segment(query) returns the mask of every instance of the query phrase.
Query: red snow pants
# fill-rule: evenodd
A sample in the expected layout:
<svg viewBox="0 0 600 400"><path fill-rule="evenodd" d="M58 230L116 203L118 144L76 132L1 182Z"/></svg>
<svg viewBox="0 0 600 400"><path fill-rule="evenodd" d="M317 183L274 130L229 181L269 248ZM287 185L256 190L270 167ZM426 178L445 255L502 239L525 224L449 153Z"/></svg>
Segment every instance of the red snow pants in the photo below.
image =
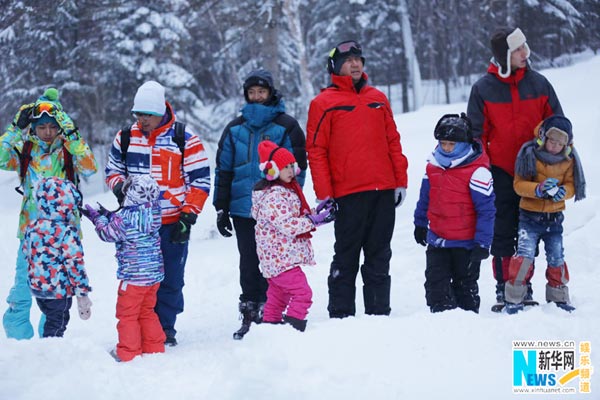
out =
<svg viewBox="0 0 600 400"><path fill-rule="evenodd" d="M121 361L129 361L143 353L161 353L165 351L164 342L166 338L154 308L156 304L156 296L160 283L149 286L137 286L121 281L118 291L118 296L116 308L116 316L119 321L117 325L119 340L117 347L117 355Z"/></svg>

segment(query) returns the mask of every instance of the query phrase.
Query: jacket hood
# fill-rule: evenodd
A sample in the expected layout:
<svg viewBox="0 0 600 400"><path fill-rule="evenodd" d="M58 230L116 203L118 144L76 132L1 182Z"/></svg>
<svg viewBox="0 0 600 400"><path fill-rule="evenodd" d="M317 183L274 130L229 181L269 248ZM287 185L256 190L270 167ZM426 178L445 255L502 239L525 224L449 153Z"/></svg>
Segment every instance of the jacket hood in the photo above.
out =
<svg viewBox="0 0 600 400"><path fill-rule="evenodd" d="M285 112L285 102L281 99L277 104L271 105L267 105L256 103L249 103L243 106L241 111L242 115L249 125L253 127L263 127L271 122L280 114Z"/></svg>
<svg viewBox="0 0 600 400"><path fill-rule="evenodd" d="M505 78L501 76L499 71L500 67L498 63L493 59L492 59L488 67L487 72L494 75L498 79L503 82L509 83L514 81L518 82L522 79L529 68L529 64L526 68L520 68L512 72L509 76Z"/></svg>
<svg viewBox="0 0 600 400"><path fill-rule="evenodd" d="M39 183L35 192L35 196L38 212L38 218L43 219L59 221L75 221L77 217L76 211L81 203L82 198L80 193L71 181L55 177L42 178Z"/></svg>
<svg viewBox="0 0 600 400"><path fill-rule="evenodd" d="M337 87L343 90L347 90L356 91L355 86L353 82L352 77L347 75L343 76L338 75L334 74L331 74L332 84ZM361 88L368 82L368 75L363 71L361 78L362 83Z"/></svg>

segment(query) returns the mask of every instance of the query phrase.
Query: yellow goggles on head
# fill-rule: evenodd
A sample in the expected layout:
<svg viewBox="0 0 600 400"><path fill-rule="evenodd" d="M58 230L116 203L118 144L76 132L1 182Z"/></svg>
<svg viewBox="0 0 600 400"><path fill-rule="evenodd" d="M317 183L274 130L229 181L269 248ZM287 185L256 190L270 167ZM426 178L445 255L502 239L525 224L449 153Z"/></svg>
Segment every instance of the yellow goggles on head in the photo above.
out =
<svg viewBox="0 0 600 400"><path fill-rule="evenodd" d="M54 117L59 110L55 104L50 102L42 102L35 104L35 105L32 111L31 117L35 119L36 119L40 118L45 112L49 117Z"/></svg>

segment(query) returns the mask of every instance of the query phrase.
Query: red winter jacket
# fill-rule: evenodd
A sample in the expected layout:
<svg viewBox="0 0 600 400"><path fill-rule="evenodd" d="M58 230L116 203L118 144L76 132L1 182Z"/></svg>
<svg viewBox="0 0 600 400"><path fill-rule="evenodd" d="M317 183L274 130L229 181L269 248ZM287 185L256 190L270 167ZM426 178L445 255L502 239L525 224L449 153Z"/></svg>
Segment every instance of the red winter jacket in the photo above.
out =
<svg viewBox="0 0 600 400"><path fill-rule="evenodd" d="M489 159L483 151L478 157L467 165L446 169L432 163L427 164L426 171L429 181L429 203L427 213L430 229L438 236L448 240L470 240L475 237L478 216L471 193L471 188L478 183L474 174L479 168L489 168ZM489 186L488 182L482 182L481 186Z"/></svg>
<svg viewBox="0 0 600 400"><path fill-rule="evenodd" d="M399 187L407 187L407 159L403 154L399 136L388 100L382 92L366 84L367 75L363 73L364 86L357 92L350 76L332 75L333 85L325 89L312 100L309 109L307 127L307 150L316 198L323 199L327 196L337 198L354 193L368 191L393 189Z"/></svg>
<svg viewBox="0 0 600 400"><path fill-rule="evenodd" d="M467 114L473 125L473 132L475 137L480 137L486 152L490 158L491 165L496 166L513 176L516 157L522 145L533 138L535 127L544 119L554 114L563 115L560 103L552 86L544 76L528 68L517 69L508 78L503 78L498 75L498 66L491 62L486 74L473 85L468 103Z"/></svg>

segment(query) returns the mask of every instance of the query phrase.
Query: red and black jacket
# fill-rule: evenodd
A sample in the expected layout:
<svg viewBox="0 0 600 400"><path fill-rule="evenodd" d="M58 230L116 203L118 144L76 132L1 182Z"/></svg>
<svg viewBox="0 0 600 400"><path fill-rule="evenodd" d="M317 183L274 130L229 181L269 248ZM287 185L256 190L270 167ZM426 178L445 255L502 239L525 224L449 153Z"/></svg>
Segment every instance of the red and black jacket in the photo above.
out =
<svg viewBox="0 0 600 400"><path fill-rule="evenodd" d="M472 121L474 137L480 137L492 165L500 168L514 177L514 166L517 154L524 143L532 139L534 134L534 128L544 119L554 114L563 115L560 103L552 86L544 76L539 73L528 68L517 69L508 78L503 78L498 75L498 66L491 63L486 74L473 85L468 103L467 114Z"/></svg>

